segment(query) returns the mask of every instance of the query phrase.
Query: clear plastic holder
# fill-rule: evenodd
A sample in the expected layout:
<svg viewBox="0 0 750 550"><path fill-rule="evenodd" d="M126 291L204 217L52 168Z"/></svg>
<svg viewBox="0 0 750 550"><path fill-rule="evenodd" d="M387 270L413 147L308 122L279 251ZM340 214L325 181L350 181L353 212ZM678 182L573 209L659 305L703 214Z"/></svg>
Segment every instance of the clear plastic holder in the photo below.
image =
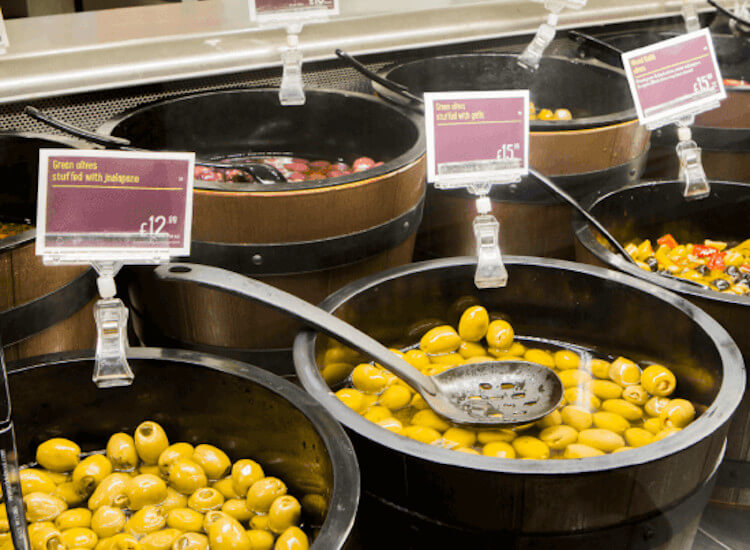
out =
<svg viewBox="0 0 750 550"><path fill-rule="evenodd" d="M691 32L698 31L701 27L697 11L693 0L682 0L681 14L685 22L686 31Z"/></svg>
<svg viewBox="0 0 750 550"><path fill-rule="evenodd" d="M98 387L105 388L131 385L135 375L127 362L127 322L129 313L123 302L116 297L117 291L114 278L124 264L154 264L167 263L170 258L169 242L171 236L167 233L72 234L46 235L55 241L43 258L44 265L72 265L91 264L98 274L97 285L100 297L94 306L94 317L97 328L97 339L94 370L92 379ZM94 244L110 244L105 248L95 248ZM127 245L132 248L117 248L117 244ZM66 251L66 246L75 248Z"/></svg>
<svg viewBox="0 0 750 550"><path fill-rule="evenodd" d="M472 163L460 163L463 170L462 175L450 176L450 172L460 169L458 164L441 164L438 168L439 175L434 183L436 189L456 189L463 188L476 197L477 215L472 223L476 241L477 267L474 280L477 288L495 288L507 286L508 274L503 262L499 241L500 224L492 214L492 205L489 193L494 185L507 185L520 182L524 172L520 167L522 163L520 159L509 159L501 161L483 161ZM488 163L502 162L507 171L481 177L481 172L487 169ZM470 173L472 171L478 172L476 176Z"/></svg>
<svg viewBox="0 0 750 550"><path fill-rule="evenodd" d="M543 3L545 8L549 11L546 22L541 24L530 44L523 51L518 60L518 64L529 70L536 70L539 66L542 57L544 52L554 39L556 33L559 16L564 8L578 10L586 6L587 0L531 0L534 2Z"/></svg>

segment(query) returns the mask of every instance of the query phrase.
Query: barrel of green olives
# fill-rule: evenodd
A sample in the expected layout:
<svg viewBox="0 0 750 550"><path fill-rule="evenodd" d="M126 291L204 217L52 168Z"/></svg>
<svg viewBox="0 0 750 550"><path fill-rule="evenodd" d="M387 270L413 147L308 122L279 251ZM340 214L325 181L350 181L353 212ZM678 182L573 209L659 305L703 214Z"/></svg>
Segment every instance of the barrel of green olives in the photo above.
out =
<svg viewBox="0 0 750 550"><path fill-rule="evenodd" d="M83 145L74 140L52 136L23 133L1 133L0 138L0 341L9 360L66 350L89 349L95 346L95 324L93 316L93 302L97 295L94 271L83 267L46 267L35 253L35 231L38 161L40 148L69 148ZM24 230L4 233L2 226Z"/></svg>
<svg viewBox="0 0 750 550"><path fill-rule="evenodd" d="M623 244L637 239L651 239L655 244L657 238L669 232L678 242L702 244L707 239L716 241L741 242L750 237L750 229L747 222L750 197L750 184L710 180L711 192L707 198L693 202L686 202L682 195L682 183L677 181L642 182L605 195L598 199L590 198L584 204L610 231ZM613 267L677 293L702 308L720 323L730 334L741 350L746 363L750 362L750 296L719 292L716 287L696 286L627 264L597 241L585 220L576 217L572 228L578 240L576 252L579 261ZM731 504L750 505L750 434L747 427L750 420L750 398L745 398L729 430L727 456L723 464L714 499Z"/></svg>
<svg viewBox="0 0 750 550"><path fill-rule="evenodd" d="M334 418L301 389L264 370L229 359L187 351L156 348L132 348L127 356L136 378L131 386L100 390L90 381L95 360L86 352L54 354L13 363L9 367L9 382L20 464L39 462L39 467L54 468L42 461L40 444L56 437L56 442L71 441L76 450L72 465L87 454L106 449L110 457L110 438L114 433L127 439L136 431L135 448L143 462L156 446L181 441L170 448L196 446L192 459L181 462L195 466L199 449L219 448L218 454L226 453L226 469L232 461L256 462L266 475L282 480L286 491L301 504L301 527L315 550L341 550L348 542L357 511L360 487L358 463L348 436ZM137 436L143 420L157 421L164 442ZM137 478L147 478L164 487L164 474L155 466L141 465ZM195 515L194 510L206 511L193 502L199 495L179 486L185 513ZM131 504L148 495L147 487L126 493ZM208 462L200 462L213 487L218 487L223 478L213 481ZM88 500L88 508L97 509L91 499L98 499L96 491ZM164 519L155 501L154 517ZM124 479L131 475L113 463ZM169 492L175 479L170 468ZM223 503L224 497L205 487ZM233 511L223 507L223 511L234 516ZM245 523L247 517L235 516ZM201 530L182 527L183 531ZM53 471L66 472L64 467ZM234 503L250 505L241 500Z"/></svg>
<svg viewBox="0 0 750 550"><path fill-rule="evenodd" d="M354 283L329 296L321 306L398 350L413 346L436 325L459 326L464 339L470 338L458 323L466 309L479 304L488 312L487 321L513 325L516 338L534 339L539 348L563 342L593 356L626 356L643 364L656 362L668 366L674 374L677 395L693 404L699 416L690 424L655 442L607 454L509 458L457 451L391 432L351 409L333 394L322 373L328 362L352 357L350 350L310 330L300 332L295 342L295 365L302 385L349 430L362 467L363 522L379 512L402 532L433 541L463 541L464 547L495 548L505 540L513 548L650 548L689 549L715 480L715 473L724 453L728 423L741 400L745 379L741 354L727 332L703 311L668 291L621 273L564 261L512 256L504 258L510 279L505 288L477 289L473 280L477 262L470 258L454 258L411 264ZM515 338L512 332L509 339L489 345L505 349ZM499 441L508 430L495 431Z"/></svg>
<svg viewBox="0 0 750 550"><path fill-rule="evenodd" d="M129 139L135 146L158 150L191 150L203 159L262 153L274 156L302 157L292 164L329 165L341 160L356 170L321 173L310 180L271 184L196 180L190 262L216 266L256 277L314 303L350 281L381 270L410 262L424 202L424 143L422 118L367 95L338 91L308 90L305 106L280 106L277 90L234 90L195 94L148 105L123 114L104 124L99 131ZM234 357L283 373L291 373L291 346L299 325L281 314L211 289L157 282L148 270L138 270L129 291L138 333L149 345L175 345ZM365 156L377 162L368 170L356 171L357 160Z"/></svg>

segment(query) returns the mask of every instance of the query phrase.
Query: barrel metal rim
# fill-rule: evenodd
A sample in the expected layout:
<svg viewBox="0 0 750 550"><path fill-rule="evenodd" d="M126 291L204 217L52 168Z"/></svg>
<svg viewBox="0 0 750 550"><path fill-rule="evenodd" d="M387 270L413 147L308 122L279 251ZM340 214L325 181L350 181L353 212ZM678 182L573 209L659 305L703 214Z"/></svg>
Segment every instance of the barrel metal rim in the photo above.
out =
<svg viewBox="0 0 750 550"><path fill-rule="evenodd" d="M505 256L504 263L511 268L515 265L530 266L540 269L562 270L612 281L630 289L655 296L670 306L679 310L699 325L715 344L724 368L720 389L713 402L704 413L686 428L660 441L624 452L582 459L551 460L537 460L503 459L471 455L420 443L381 428L350 409L335 396L321 376L315 357L316 332L308 329L300 332L296 337L293 348L295 369L302 385L310 393L346 427L375 443L418 459L451 466L497 473L532 475L550 475L592 473L626 468L657 461L691 447L710 436L729 420L741 401L746 381L745 367L739 350L725 329L705 312L682 297L643 280L612 270L562 260L521 256ZM391 269L349 284L328 297L319 306L332 313L354 296L402 276L441 269L470 268L476 265L476 259L471 257L456 257L421 262Z"/></svg>
<svg viewBox="0 0 750 550"><path fill-rule="evenodd" d="M530 133L551 133L599 128L637 120L635 105L632 108L597 116L575 118L571 121L546 121L534 120L530 121ZM485 52L481 53L470 53L443 55L414 60L386 66L377 73L384 78L391 79L390 73L398 68L417 65L426 61L462 58L518 58L520 54L494 52ZM623 79L623 84L627 85L624 71L606 64L591 61L560 56L552 56L546 55L541 60L553 60L575 65L579 65L602 71L615 73ZM377 94L388 99L390 103L403 104L407 103L405 99L376 82L372 82L372 87Z"/></svg>
<svg viewBox="0 0 750 550"><path fill-rule="evenodd" d="M36 228L30 229L0 240L0 254L8 252L30 243L34 243L36 239Z"/></svg>
<svg viewBox="0 0 750 550"><path fill-rule="evenodd" d="M222 185L212 182L195 181L194 188L209 191L242 192L263 192L267 193L297 191L333 187L361 181L365 179L372 179L387 175L417 161L425 154L426 142L423 117L406 109L399 108L390 103L372 95L356 92L322 88L305 91L306 96L337 96L380 105L390 110L394 115L408 120L417 130L417 138L410 148L382 165L366 171L354 173L349 175L308 182L290 183L283 183L268 185L247 183L243 184ZM128 109L104 122L96 131L110 136L120 123L143 111L161 107L166 105L219 94L257 94L278 96L278 89L270 88L233 88L188 94L148 103ZM305 108L307 104L300 106L287 107L288 109Z"/></svg>
<svg viewBox="0 0 750 550"><path fill-rule="evenodd" d="M188 350L137 347L128 349L127 358L131 360L159 361L197 366L236 376L256 383L287 401L310 420L324 443L331 460L334 481L329 509L322 527L310 548L318 550L341 550L352 531L361 491L358 461L349 437L328 411L310 396L292 383L255 366L226 358ZM9 375L39 368L60 366L80 362L91 362L93 367L94 357L91 350L49 354L23 359L7 365Z"/></svg>
<svg viewBox="0 0 750 550"><path fill-rule="evenodd" d="M644 270L628 262L599 243L590 229L588 224L579 214L574 212L572 222L572 229L575 236L586 249L598 259L607 265L663 288L676 293L727 304L750 307L750 295L738 296L701 288L697 286L682 282L675 278L667 278L655 273ZM610 198L635 189L665 185L682 185L682 182L674 180L654 180L635 183L610 192L598 197L589 197L582 202L582 206L589 211L598 204ZM750 183L721 181L711 181L710 186L729 186L745 188L750 196Z"/></svg>

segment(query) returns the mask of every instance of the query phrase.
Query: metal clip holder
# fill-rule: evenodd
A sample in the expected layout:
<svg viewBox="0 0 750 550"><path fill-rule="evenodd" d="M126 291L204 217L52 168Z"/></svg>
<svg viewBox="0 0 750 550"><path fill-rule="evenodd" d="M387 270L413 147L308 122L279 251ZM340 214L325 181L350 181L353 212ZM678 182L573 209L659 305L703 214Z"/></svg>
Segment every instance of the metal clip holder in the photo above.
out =
<svg viewBox="0 0 750 550"><path fill-rule="evenodd" d="M695 5L692 0L682 0L682 6L681 13L685 23L686 31L691 32L698 31L701 27Z"/></svg>
<svg viewBox="0 0 750 550"><path fill-rule="evenodd" d="M554 39L556 33L559 16L563 9L567 8L574 9L580 9L586 5L587 0L533 0L531 1L542 3L549 12L546 22L541 24L535 36L519 57L518 64L532 71L538 68L544 52Z"/></svg>
<svg viewBox="0 0 750 550"><path fill-rule="evenodd" d="M695 117L690 117L678 123L678 137L679 141L676 147L676 151L680 164L680 179L684 182L683 191L683 195L686 200L693 200L706 198L710 193L711 189L706 174L702 165L701 154L701 149L692 138L691 131L689 126L693 121Z"/></svg>
<svg viewBox="0 0 750 550"><path fill-rule="evenodd" d="M283 66L282 78L279 93L280 104L288 106L293 105L304 105L306 100L303 84L302 75L303 54L299 46L299 34L302 32L303 23L291 23L286 26L287 38L287 45L283 50L281 55Z"/></svg>
<svg viewBox="0 0 750 550"><path fill-rule="evenodd" d="M94 313L97 329L97 340L94 372L92 378L98 387L104 388L132 385L134 375L127 361L127 329L128 311L121 300L115 297L116 293L116 287L114 277L123 265L118 262L96 262L92 264L99 276L97 283L98 289L101 297L94 306Z"/></svg>

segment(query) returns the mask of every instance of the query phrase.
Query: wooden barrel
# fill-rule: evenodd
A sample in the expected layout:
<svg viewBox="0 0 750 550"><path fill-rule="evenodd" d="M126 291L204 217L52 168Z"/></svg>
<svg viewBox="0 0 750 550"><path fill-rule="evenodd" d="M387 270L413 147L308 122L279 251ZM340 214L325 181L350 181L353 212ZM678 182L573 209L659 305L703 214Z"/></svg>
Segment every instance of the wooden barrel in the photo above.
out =
<svg viewBox="0 0 750 550"><path fill-rule="evenodd" d="M728 424L741 400L746 376L739 351L725 330L707 314L683 299L643 281L615 272L549 258L506 257L509 286L497 289L477 289L472 279L477 263L472 258L450 258L403 266L351 285L328 297L320 306L396 349L420 340L414 326L431 326L424 321L454 325L468 304L482 304L492 314L510 320L517 336L575 344L598 353L663 363L674 369L679 395L707 409L692 424L658 442L609 455L569 460L492 459L423 444L383 429L343 404L320 375L324 365L347 356L335 341L306 329L295 340L295 365L302 385L348 429L362 466L363 510L380 510L380 525L387 524L389 534L398 530L430 534L424 547L451 547L450 543L462 540L456 547L536 549L595 549L626 550L652 548L679 550L690 548L725 449Z"/></svg>
<svg viewBox="0 0 750 550"><path fill-rule="evenodd" d="M47 267L35 253L35 229L0 240L0 337L7 359L12 360L60 351L89 349L95 346L96 338L93 304L98 295L93 271L85 267ZM36 217L36 199L38 164L38 152L40 148L65 148L81 146L81 142L57 137L23 133L2 133L0 137L0 220L33 224Z"/></svg>
<svg viewBox="0 0 750 550"><path fill-rule="evenodd" d="M257 277L315 303L351 280L411 261L416 230L421 220L424 198L423 125L421 119L369 95L320 91L309 91L304 107L279 107L276 90L242 90L195 95L159 103L128 113L105 125L101 130L130 139L134 145L156 149L191 149L202 155L256 151L290 151L322 158L369 156L385 164L370 171L320 181L272 185L196 182L191 262L213 265ZM150 269L135 270L129 285L137 332L146 343L177 345L226 355L251 362L281 373L292 373L290 346L299 325L269 310L211 290L155 281Z"/></svg>

